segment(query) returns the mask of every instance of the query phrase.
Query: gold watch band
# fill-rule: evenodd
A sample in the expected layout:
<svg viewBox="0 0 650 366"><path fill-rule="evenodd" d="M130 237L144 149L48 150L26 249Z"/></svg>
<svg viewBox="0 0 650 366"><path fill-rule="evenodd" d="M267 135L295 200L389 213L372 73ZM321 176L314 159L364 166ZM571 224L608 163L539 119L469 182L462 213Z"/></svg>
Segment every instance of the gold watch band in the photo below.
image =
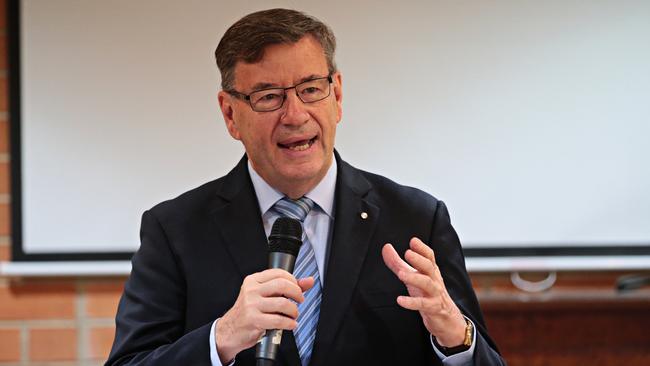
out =
<svg viewBox="0 0 650 366"><path fill-rule="evenodd" d="M465 334L465 338L463 344L464 346L471 347L473 338L473 324L469 319L465 317L466 325Z"/></svg>
<svg viewBox="0 0 650 366"><path fill-rule="evenodd" d="M441 346L434 340L438 348L445 356L449 356L458 353L469 350L472 345L473 338L474 332L474 327L472 322L468 318L464 316L466 324L465 333L465 337L462 344L454 347L447 347Z"/></svg>

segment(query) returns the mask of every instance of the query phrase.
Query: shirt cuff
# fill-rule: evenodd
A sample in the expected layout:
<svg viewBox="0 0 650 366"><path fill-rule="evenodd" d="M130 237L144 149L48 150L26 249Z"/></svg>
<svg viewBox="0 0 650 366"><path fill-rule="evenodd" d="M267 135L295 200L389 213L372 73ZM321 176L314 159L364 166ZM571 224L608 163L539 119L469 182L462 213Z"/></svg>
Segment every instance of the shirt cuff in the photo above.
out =
<svg viewBox="0 0 650 366"><path fill-rule="evenodd" d="M444 366L451 366L472 365L472 363L476 342L476 328L473 323L469 318L465 317L466 320L472 323L472 344L468 350L461 352L448 356L444 355L436 346L433 340L433 336L430 334L430 341L433 348L436 354L442 362Z"/></svg>
<svg viewBox="0 0 650 366"><path fill-rule="evenodd" d="M219 319L218 319L213 322L210 332L209 343L210 341L210 357L212 366L223 366L218 355L216 341L215 333L216 325ZM235 364L235 359L233 359L227 366L231 366Z"/></svg>

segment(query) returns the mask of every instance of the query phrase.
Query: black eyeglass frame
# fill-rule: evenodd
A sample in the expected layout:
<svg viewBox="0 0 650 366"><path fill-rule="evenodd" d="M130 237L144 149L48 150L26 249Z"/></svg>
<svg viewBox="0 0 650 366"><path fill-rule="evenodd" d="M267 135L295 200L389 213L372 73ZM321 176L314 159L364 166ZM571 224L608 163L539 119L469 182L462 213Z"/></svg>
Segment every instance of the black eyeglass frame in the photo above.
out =
<svg viewBox="0 0 650 366"><path fill-rule="evenodd" d="M234 96L247 101L252 110L259 113L270 112L275 111L282 108L287 97L287 90L294 89L298 98L302 102L306 104L314 103L326 99L331 93L331 85L333 82L332 74L322 77L306 80L302 82L292 86L284 88L278 87L274 87L266 88L254 91L249 94L245 94L233 89L224 91ZM268 90L283 90L283 96L282 101L278 107L270 110L264 110L260 111L255 109L252 104L251 99L251 95L258 92L266 91ZM296 88L303 84L324 79L328 79L328 90L327 95L317 100L307 102L302 99L298 92Z"/></svg>

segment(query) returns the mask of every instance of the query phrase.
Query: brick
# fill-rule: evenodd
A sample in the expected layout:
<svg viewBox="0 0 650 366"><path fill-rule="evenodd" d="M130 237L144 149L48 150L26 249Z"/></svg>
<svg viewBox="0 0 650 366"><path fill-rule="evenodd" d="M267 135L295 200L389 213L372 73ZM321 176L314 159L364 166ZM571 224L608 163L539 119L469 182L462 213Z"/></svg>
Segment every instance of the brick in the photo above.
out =
<svg viewBox="0 0 650 366"><path fill-rule="evenodd" d="M11 283L8 285L0 285L0 319L5 320L38 319L75 319L75 298L76 296L74 284L65 282L41 283L29 283Z"/></svg>
<svg viewBox="0 0 650 366"><path fill-rule="evenodd" d="M4 203L6 204L0 204L0 236L5 235L5 236L10 234L10 213L9 215L10 209L9 204Z"/></svg>
<svg viewBox="0 0 650 366"><path fill-rule="evenodd" d="M7 261L9 261L11 257L11 246L8 244L0 244L0 262Z"/></svg>
<svg viewBox="0 0 650 366"><path fill-rule="evenodd" d="M6 120L2 120L0 116L0 153L9 153L9 125L7 121Z"/></svg>
<svg viewBox="0 0 650 366"><path fill-rule="evenodd" d="M0 70L6 70L7 68L7 38L6 33L4 34L0 34Z"/></svg>
<svg viewBox="0 0 650 366"><path fill-rule="evenodd" d="M10 193L9 188L10 190L9 181L9 164L6 162L0 162L0 194L6 194Z"/></svg>
<svg viewBox="0 0 650 366"><path fill-rule="evenodd" d="M4 0L0 0L0 29L6 29L6 1Z"/></svg>
<svg viewBox="0 0 650 366"><path fill-rule="evenodd" d="M8 111L8 84L6 76L0 76L0 111L4 111L2 112Z"/></svg>
<svg viewBox="0 0 650 366"><path fill-rule="evenodd" d="M113 342L115 331L114 327L98 327L90 329L90 347L89 354L90 358L95 359L99 359L103 360L107 359Z"/></svg>
<svg viewBox="0 0 650 366"><path fill-rule="evenodd" d="M0 362L20 361L21 357L20 336L20 329L0 329Z"/></svg>
<svg viewBox="0 0 650 366"><path fill-rule="evenodd" d="M4 0L0 0L0 29L6 29L6 1Z"/></svg>
<svg viewBox="0 0 650 366"><path fill-rule="evenodd" d="M32 361L60 361L73 360L77 359L77 330L73 328L50 328L46 329L31 329L29 335L29 359Z"/></svg>
<svg viewBox="0 0 650 366"><path fill-rule="evenodd" d="M85 288L86 296L86 315L90 317L103 317L114 318L117 310L117 306L122 292L123 290L124 280L114 281L116 282L93 283L87 284Z"/></svg>

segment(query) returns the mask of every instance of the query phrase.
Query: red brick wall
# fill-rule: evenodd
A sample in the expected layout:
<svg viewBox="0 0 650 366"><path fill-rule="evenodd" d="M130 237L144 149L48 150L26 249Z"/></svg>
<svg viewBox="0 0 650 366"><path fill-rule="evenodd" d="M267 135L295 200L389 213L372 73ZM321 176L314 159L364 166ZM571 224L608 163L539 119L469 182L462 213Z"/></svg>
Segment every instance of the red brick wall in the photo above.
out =
<svg viewBox="0 0 650 366"><path fill-rule="evenodd" d="M107 356L114 335L114 316L125 278L107 278L97 279L77 278L55 279L25 279L0 277L0 365L101 365ZM5 15L5 0L0 0L0 261L10 260L10 216L9 212L10 194L9 171L10 167L7 80L7 31Z"/></svg>
<svg viewBox="0 0 650 366"><path fill-rule="evenodd" d="M100 362L106 358L112 342L114 331L114 315L124 279L85 279L81 278L59 279L5 279L0 279L0 364L23 361L22 365L32 365L31 361L38 361L38 365L47 365L49 361L72 361L79 360Z"/></svg>

